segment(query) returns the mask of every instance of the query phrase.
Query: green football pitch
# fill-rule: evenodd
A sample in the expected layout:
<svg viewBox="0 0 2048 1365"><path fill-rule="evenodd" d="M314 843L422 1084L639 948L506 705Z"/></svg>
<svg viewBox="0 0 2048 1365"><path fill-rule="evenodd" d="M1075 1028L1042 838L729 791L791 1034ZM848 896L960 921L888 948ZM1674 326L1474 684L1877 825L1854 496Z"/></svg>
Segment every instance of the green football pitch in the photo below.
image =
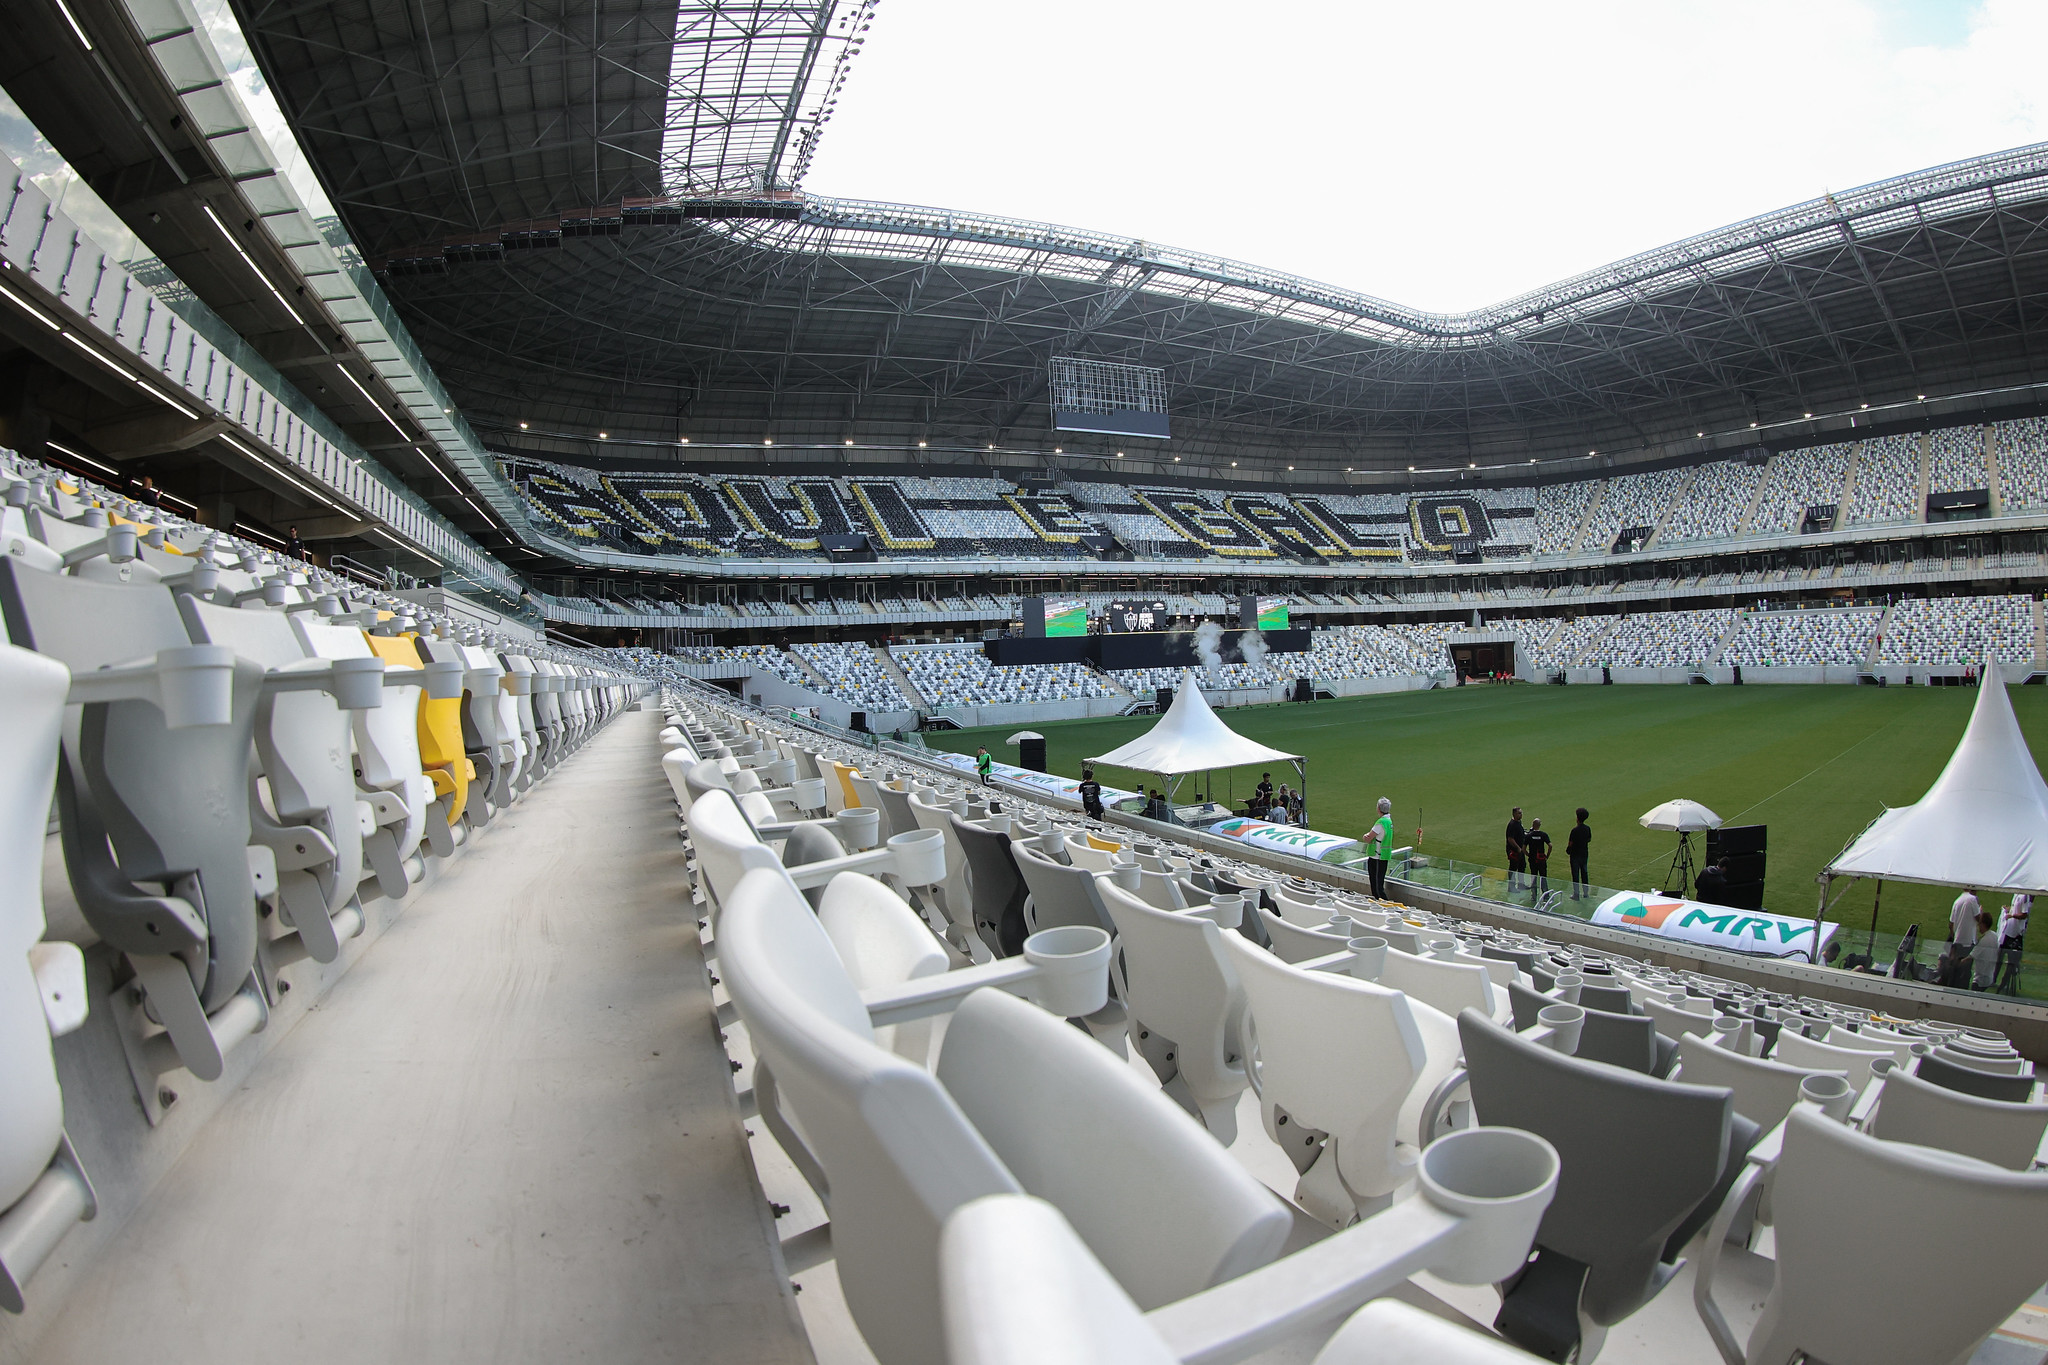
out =
<svg viewBox="0 0 2048 1365"><path fill-rule="evenodd" d="M1673 853L1674 835L1641 829L1636 817L1666 799L1685 797L1704 803L1730 824L1768 825L1767 910L1806 917L1816 910L1818 870L1884 808L1917 802L1941 771L1967 723L1977 692L1963 687L1716 686L1481 686L1222 711L1231 728L1279 749L1308 755L1308 825L1333 834L1361 835L1380 796L1392 799L1397 837L1405 844L1421 826L1419 852L1502 867L1503 831L1513 805L1540 819L1558 844L1553 877L1565 879L1564 838L1579 805L1591 812L1591 881L1618 889L1659 888ZM1112 749L1156 723L1143 717L1042 724L1052 771L1078 777L1083 759ZM1897 934L1917 920L1926 938L1942 940L1953 890L1888 883L1883 892L1878 929ZM2014 687L2009 693L2029 745L2038 756L2048 742L2048 689ZM929 734L932 746L971 753L984 742L999 761L1016 761L1003 741L1017 726ZM1873 887L1866 881L1841 897L1829 916L1855 928L1869 925ZM1259 777L1254 769L1214 775L1218 796L1234 791L1239 805ZM1153 778L1104 766L1096 774L1105 784L1135 789Z"/></svg>

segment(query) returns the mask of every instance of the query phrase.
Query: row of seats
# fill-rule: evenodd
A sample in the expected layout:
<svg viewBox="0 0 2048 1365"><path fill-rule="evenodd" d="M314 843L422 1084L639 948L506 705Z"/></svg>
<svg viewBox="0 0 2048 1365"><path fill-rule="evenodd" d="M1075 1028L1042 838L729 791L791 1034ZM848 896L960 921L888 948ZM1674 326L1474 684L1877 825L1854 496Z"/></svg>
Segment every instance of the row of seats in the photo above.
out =
<svg viewBox="0 0 2048 1365"><path fill-rule="evenodd" d="M1627 531L1627 549L1657 527L1664 543L1798 532L1809 508L1835 505L1851 489L1842 525L1873 525L1921 519L1921 435L1911 433L1781 452L1761 465L1732 461L1532 486L1381 492L1315 488L1221 490L1085 481L1032 491L992 477L724 476L666 471L605 471L521 458L504 462L536 527L557 540L637 553L676 556L825 557L821 536L863 535L882 557L1089 560L1105 530L1142 560L1237 563L1281 561L1305 549L1323 560L1441 563L1469 550L1489 560L1608 550ZM1997 466L2003 506L2017 510L2048 504L2048 442L2033 418L1995 424L1989 453L1982 424L1930 432L1929 492L1986 489Z"/></svg>
<svg viewBox="0 0 2048 1365"><path fill-rule="evenodd" d="M858 709L891 712L912 711L914 705L884 668L871 647L855 642L791 645L790 652L799 656L824 680L830 694Z"/></svg>
<svg viewBox="0 0 2048 1365"><path fill-rule="evenodd" d="M639 685L604 666L534 641L505 640L154 510L136 507L25 460L0 461L0 616L0 712L8 717L0 794L0 1307L22 1311L30 1278L95 1202L88 1172L64 1134L64 1100L51 1044L87 1020L86 950L113 955L108 972L131 985L147 1024L130 1041L130 1084L152 1124L162 1112L159 1079L182 1070L200 1082L218 1080L235 1048L264 1027L295 962L332 963L365 927L365 897L402 898L632 701ZM53 803L70 889L90 935L79 942L48 939L42 896L43 843Z"/></svg>
<svg viewBox="0 0 2048 1365"><path fill-rule="evenodd" d="M1862 665L1867 661L1884 613L1880 608L1787 612L1753 613L1743 616L1740 629L1720 656L1723 663L1741 667L1837 667Z"/></svg>
<svg viewBox="0 0 2048 1365"><path fill-rule="evenodd" d="M944 647L892 646L889 652L917 692L933 707L1015 705L1122 696L1101 674L1080 663L998 667L990 662L980 647Z"/></svg>
<svg viewBox="0 0 2048 1365"><path fill-rule="evenodd" d="M948 775L792 728L693 690L668 693L662 759L691 861L688 899L740 1032L732 1044L764 1126L830 1216L784 1245L827 1243L848 1311L878 1361L1237 1361L1285 1342L1327 1364L1595 1359L1609 1331L1636 1316L1692 1261L1697 1326L1644 1358L1821 1359L1903 1365L1963 1359L2048 1277L2048 1176L2037 1169L2048 1118L2031 1066L1999 1035L1885 1016L1443 917L1178 844L1170 825L1090 822L1020 791L961 786ZM1423 1270L1451 1283L1494 1286L1494 1339L1385 1300ZM1745 1342L1714 1293L1728 1244L1774 1258L1774 1287ZM1252 1178L1264 1151L1285 1163L1286 1187Z"/></svg>
<svg viewBox="0 0 2048 1365"><path fill-rule="evenodd" d="M1885 664L1959 667L1981 665L1988 649L2003 663L2031 663L2035 657L2035 604L2027 595L1903 601L1892 609L1879 649L1879 661Z"/></svg>
<svg viewBox="0 0 2048 1365"><path fill-rule="evenodd" d="M1693 666L1719 656L1721 643L1743 614L1733 609L1706 609L1702 610L1638 613L1621 617L1599 645L1600 662L1615 666L1667 668Z"/></svg>

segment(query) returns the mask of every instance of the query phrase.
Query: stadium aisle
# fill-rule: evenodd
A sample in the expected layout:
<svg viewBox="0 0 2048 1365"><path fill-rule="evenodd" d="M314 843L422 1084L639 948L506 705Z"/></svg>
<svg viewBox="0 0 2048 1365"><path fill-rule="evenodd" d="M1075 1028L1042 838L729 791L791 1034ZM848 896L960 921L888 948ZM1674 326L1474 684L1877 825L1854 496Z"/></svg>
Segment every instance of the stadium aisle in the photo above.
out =
<svg viewBox="0 0 2048 1365"><path fill-rule="evenodd" d="M716 1036L693 924L677 900L683 860L668 794L650 753L658 712L625 715L481 835L491 856L458 859L260 1065L151 1194L30 1358L39 1362L246 1360L277 1352L305 1365L414 1359L435 1362L729 1360L808 1363L812 1356L778 1265Z"/></svg>

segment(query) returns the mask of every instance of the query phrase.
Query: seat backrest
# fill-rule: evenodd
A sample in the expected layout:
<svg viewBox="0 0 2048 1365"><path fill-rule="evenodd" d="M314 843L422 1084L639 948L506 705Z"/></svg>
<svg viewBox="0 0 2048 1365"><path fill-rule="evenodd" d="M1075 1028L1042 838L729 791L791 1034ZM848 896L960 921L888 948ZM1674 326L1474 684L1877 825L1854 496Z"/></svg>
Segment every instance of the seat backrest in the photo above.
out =
<svg viewBox="0 0 2048 1365"><path fill-rule="evenodd" d="M668 750L660 762L664 775L680 808L687 809L696 796L687 785L686 778L690 770L696 766L698 761L687 747L679 747Z"/></svg>
<svg viewBox="0 0 2048 1365"><path fill-rule="evenodd" d="M1480 966L1406 954L1390 947L1380 975L1381 984L1408 994L1455 1018L1465 1008L1477 1009L1491 1018L1495 1011L1495 997L1489 974Z"/></svg>
<svg viewBox="0 0 2048 1365"><path fill-rule="evenodd" d="M1103 849L1089 836L1077 838L1069 835L1066 840L1068 854L1074 865L1095 872L1107 873L1115 866L1112 852Z"/></svg>
<svg viewBox="0 0 2048 1365"><path fill-rule="evenodd" d="M1818 1071L1751 1056L1730 1048L1716 1045L1703 1036L1689 1033L1678 1041L1679 1070L1672 1078L1695 1084L1722 1086L1732 1091L1734 1111L1766 1130L1774 1128L1799 1100L1800 1085L1809 1075L1847 1076L1843 1071Z"/></svg>
<svg viewBox="0 0 2048 1365"><path fill-rule="evenodd" d="M447 816L451 824L460 819L467 802L471 766L463 748L461 725L461 698L433 699L421 691L417 702L415 741L421 767L432 782L437 795L449 798ZM363 637L368 648L391 668L420 668L426 663L415 635L383 636L365 633Z"/></svg>
<svg viewBox="0 0 2048 1365"><path fill-rule="evenodd" d="M1845 1075L1853 1091L1860 1093L1870 1082L1871 1062L1885 1054L1835 1046L1810 1039L1788 1026L1781 1031L1772 1055L1775 1060L1786 1065L1812 1071L1834 1071Z"/></svg>
<svg viewBox="0 0 2048 1365"><path fill-rule="evenodd" d="M1218 1075L1242 1052L1236 1044L1237 1024L1245 999L1232 962L1225 956L1221 930L1207 917L1161 911L1102 877L1097 888L1117 931L1123 962L1125 1001L1133 1016L1177 1043L1183 1068L1202 1067Z"/></svg>
<svg viewBox="0 0 2048 1365"><path fill-rule="evenodd" d="M1578 1003L1588 1009L1596 1009L1618 1014L1631 1014L1632 994L1626 987L1597 985L1585 982L1580 988Z"/></svg>
<svg viewBox="0 0 2048 1365"><path fill-rule="evenodd" d="M1802 1106L1789 1116L1772 1192L1777 1277L1749 1346L1749 1359L1786 1360L1803 1351L1807 1359L1900 1365L1961 1360L2048 1279L2048 1241L2039 1234L2048 1217L2048 1177L2006 1171L1950 1153L1868 1137ZM1931 1278L1942 1282L1939 1294L1924 1292ZM1943 1275L1961 1265L1969 1273Z"/></svg>
<svg viewBox="0 0 2048 1365"><path fill-rule="evenodd" d="M772 849L758 839L729 792L709 789L690 806L688 821L690 840L698 859L699 872L712 897L722 907L743 876L750 870L771 869L787 881L787 871Z"/></svg>
<svg viewBox="0 0 2048 1365"><path fill-rule="evenodd" d="M831 1190L832 1240L841 1288L855 1322L878 1359L910 1365L941 1365L944 1359L938 1295L938 1236L945 1217L960 1204L988 1194L1020 1192L1022 1188L934 1075L876 1044L864 1008L821 921L779 873L751 870L728 897L718 932L720 973L760 1059L774 1077L777 1100L797 1123Z"/></svg>
<svg viewBox="0 0 2048 1365"><path fill-rule="evenodd" d="M1293 1223L1281 1202L1156 1087L1139 1079L1117 1055L1043 1010L997 990L972 994L949 1021L936 1070L942 1083L1024 1189L1059 1206L1095 1253L1143 1308L1155 1308L1261 1266L1278 1255Z"/></svg>
<svg viewBox="0 0 2048 1365"><path fill-rule="evenodd" d="M1689 1010L1678 1008L1655 996L1648 996L1642 1004L1643 1013L1654 1022L1659 1033L1676 1042L1688 1035L1707 1035L1713 1032L1712 1017Z"/></svg>
<svg viewBox="0 0 2048 1365"><path fill-rule="evenodd" d="M1335 903L1334 898L1328 906L1317 905L1314 899L1293 891L1277 882L1272 888L1274 901L1280 918L1300 927L1309 928L1327 923Z"/></svg>
<svg viewBox="0 0 2048 1365"><path fill-rule="evenodd" d="M40 1177L63 1136L63 1103L43 1002L29 954L46 932L42 892L44 834L54 786L69 675L62 664L0 642L0 712L7 716L6 763L0 767L0 1094L7 1096L0 1108L0 1211L12 1206Z"/></svg>
<svg viewBox="0 0 2048 1365"><path fill-rule="evenodd" d="M875 785L875 795L886 820L888 830L893 834L912 832L922 828L910 804L910 794L886 782Z"/></svg>
<svg viewBox="0 0 2048 1365"><path fill-rule="evenodd" d="M1939 1056L1928 1056L1917 1059L1912 1072L1922 1079L1962 1094L2011 1103L2028 1103L2035 1097L2035 1082L2031 1076L2009 1076L1996 1074L1952 1063ZM1789 1032L1780 1039L1781 1052L1786 1037L1790 1037Z"/></svg>
<svg viewBox="0 0 2048 1365"><path fill-rule="evenodd" d="M1964 1094L1896 1069L1886 1076L1877 1111L1865 1130L1880 1138L1957 1152L2011 1170L2029 1170L2048 1129L2048 1105L2005 1102Z"/></svg>
<svg viewBox="0 0 2048 1365"><path fill-rule="evenodd" d="M135 910L157 898L137 885L198 877L209 944L199 996L206 1009L216 1009L242 989L254 964L258 927L254 884L246 851L250 837L248 769L261 690L261 670L250 660L237 663L228 724L167 729L162 712L146 701L123 701L83 706L75 736L66 735L60 787L68 782L76 806L66 812L65 855L74 890L87 920L109 942L137 951ZM73 674L154 657L158 651L192 644L171 592L157 585L128 586L39 572L0 555L0 599L10 640L68 666Z"/></svg>
<svg viewBox="0 0 2048 1365"><path fill-rule="evenodd" d="M1473 1009L1458 1016L1476 1118L1482 1124L1522 1128L1544 1137L1557 1147L1562 1163L1557 1195L1546 1213L1536 1242L1589 1267L1581 1301L1595 1322L1611 1325L1641 1305L1662 1284L1656 1275L1665 1241L1716 1185L1727 1157L1733 1098L1727 1089L1674 1083L1562 1054L1515 1034ZM1624 1159L1630 1153L1656 1153L1653 1160Z"/></svg>
<svg viewBox="0 0 2048 1365"><path fill-rule="evenodd" d="M1345 950L1347 940L1299 925L1259 905L1254 908L1254 912L1267 933L1274 954L1286 964L1305 962Z"/></svg>
<svg viewBox="0 0 2048 1365"><path fill-rule="evenodd" d="M1025 935L1023 908L1026 888L1010 850L1012 842L1007 833L998 833L957 815L949 815L952 830L968 862L975 931L995 956L1006 957L1020 953Z"/></svg>
<svg viewBox="0 0 2048 1365"><path fill-rule="evenodd" d="M1910 1066L1914 1058L1911 1048L1912 1040L1889 1040L1841 1028L1833 1028L1827 1035L1828 1045L1880 1055L1892 1056L1900 1067Z"/></svg>
<svg viewBox="0 0 2048 1365"><path fill-rule="evenodd" d="M818 901L819 918L849 978L858 991L897 985L946 972L950 961L944 949L913 910L883 884L857 872L835 876ZM919 1065L928 1065L933 1021L920 1019L897 1025L886 1025L872 1030L876 1043Z"/></svg>
<svg viewBox="0 0 2048 1365"><path fill-rule="evenodd" d="M1060 864L1029 843L1013 842L1010 849L1030 894L1029 932L1069 925L1100 927L1114 934L1115 927L1101 901L1094 874L1085 868Z"/></svg>
<svg viewBox="0 0 2048 1365"><path fill-rule="evenodd" d="M855 772L850 779L857 798L853 805L877 810L880 814L876 843L883 843L894 834L907 831L895 828L891 809L880 796L881 784L862 774Z"/></svg>
<svg viewBox="0 0 2048 1365"><path fill-rule="evenodd" d="M1659 1059L1676 1047L1667 1039L1663 1039L1647 1015L1614 1013L1588 1009L1581 1030L1579 1046L1574 1055L1649 1075L1660 1075Z"/></svg>
<svg viewBox="0 0 2048 1365"><path fill-rule="evenodd" d="M255 741L274 811L284 825L308 825L323 832L335 849L335 858L316 872L331 915L355 894L364 861L351 763L352 733L349 716L329 693L318 691L267 692L258 708ZM286 614L278 610L223 607L186 595L179 600L194 642L226 645L269 671L288 674L319 668Z"/></svg>
<svg viewBox="0 0 2048 1365"><path fill-rule="evenodd" d="M859 793L854 789L852 778L857 770L850 765L834 761L828 761L829 772L826 777L828 814L837 814L841 810L862 805Z"/></svg>
<svg viewBox="0 0 2048 1365"><path fill-rule="evenodd" d="M1945 1045L1934 1047L1933 1053L1946 1062L1992 1074L2012 1076L2029 1076L2033 1074L2032 1063L2018 1057L2002 1057Z"/></svg>
<svg viewBox="0 0 2048 1365"><path fill-rule="evenodd" d="M1247 1001L1247 1046L1256 1046L1256 1073L1263 1107L1284 1109L1294 1122L1335 1136L1340 1173L1355 1195L1388 1195L1413 1172L1396 1154L1400 1113L1426 1062L1425 1046L1407 999L1401 993L1344 975L1298 969L1233 933L1220 936L1234 965Z"/></svg>

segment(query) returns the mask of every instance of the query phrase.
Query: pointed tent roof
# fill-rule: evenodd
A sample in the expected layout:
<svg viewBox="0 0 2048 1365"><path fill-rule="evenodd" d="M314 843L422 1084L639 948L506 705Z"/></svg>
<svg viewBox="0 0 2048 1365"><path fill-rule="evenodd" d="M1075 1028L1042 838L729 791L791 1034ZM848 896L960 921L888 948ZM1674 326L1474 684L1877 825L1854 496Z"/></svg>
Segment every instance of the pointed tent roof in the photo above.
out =
<svg viewBox="0 0 2048 1365"><path fill-rule="evenodd" d="M1830 864L1827 874L2009 891L2048 892L2048 790L2020 731L1996 659L1985 663L1973 715L1949 763L1924 797L1912 806L1887 810Z"/></svg>
<svg viewBox="0 0 2048 1365"><path fill-rule="evenodd" d="M1170 709L1151 731L1089 762L1170 776L1200 771L1281 761L1292 762L1301 757L1271 748L1233 732L1215 714L1195 682L1192 670L1186 670Z"/></svg>

